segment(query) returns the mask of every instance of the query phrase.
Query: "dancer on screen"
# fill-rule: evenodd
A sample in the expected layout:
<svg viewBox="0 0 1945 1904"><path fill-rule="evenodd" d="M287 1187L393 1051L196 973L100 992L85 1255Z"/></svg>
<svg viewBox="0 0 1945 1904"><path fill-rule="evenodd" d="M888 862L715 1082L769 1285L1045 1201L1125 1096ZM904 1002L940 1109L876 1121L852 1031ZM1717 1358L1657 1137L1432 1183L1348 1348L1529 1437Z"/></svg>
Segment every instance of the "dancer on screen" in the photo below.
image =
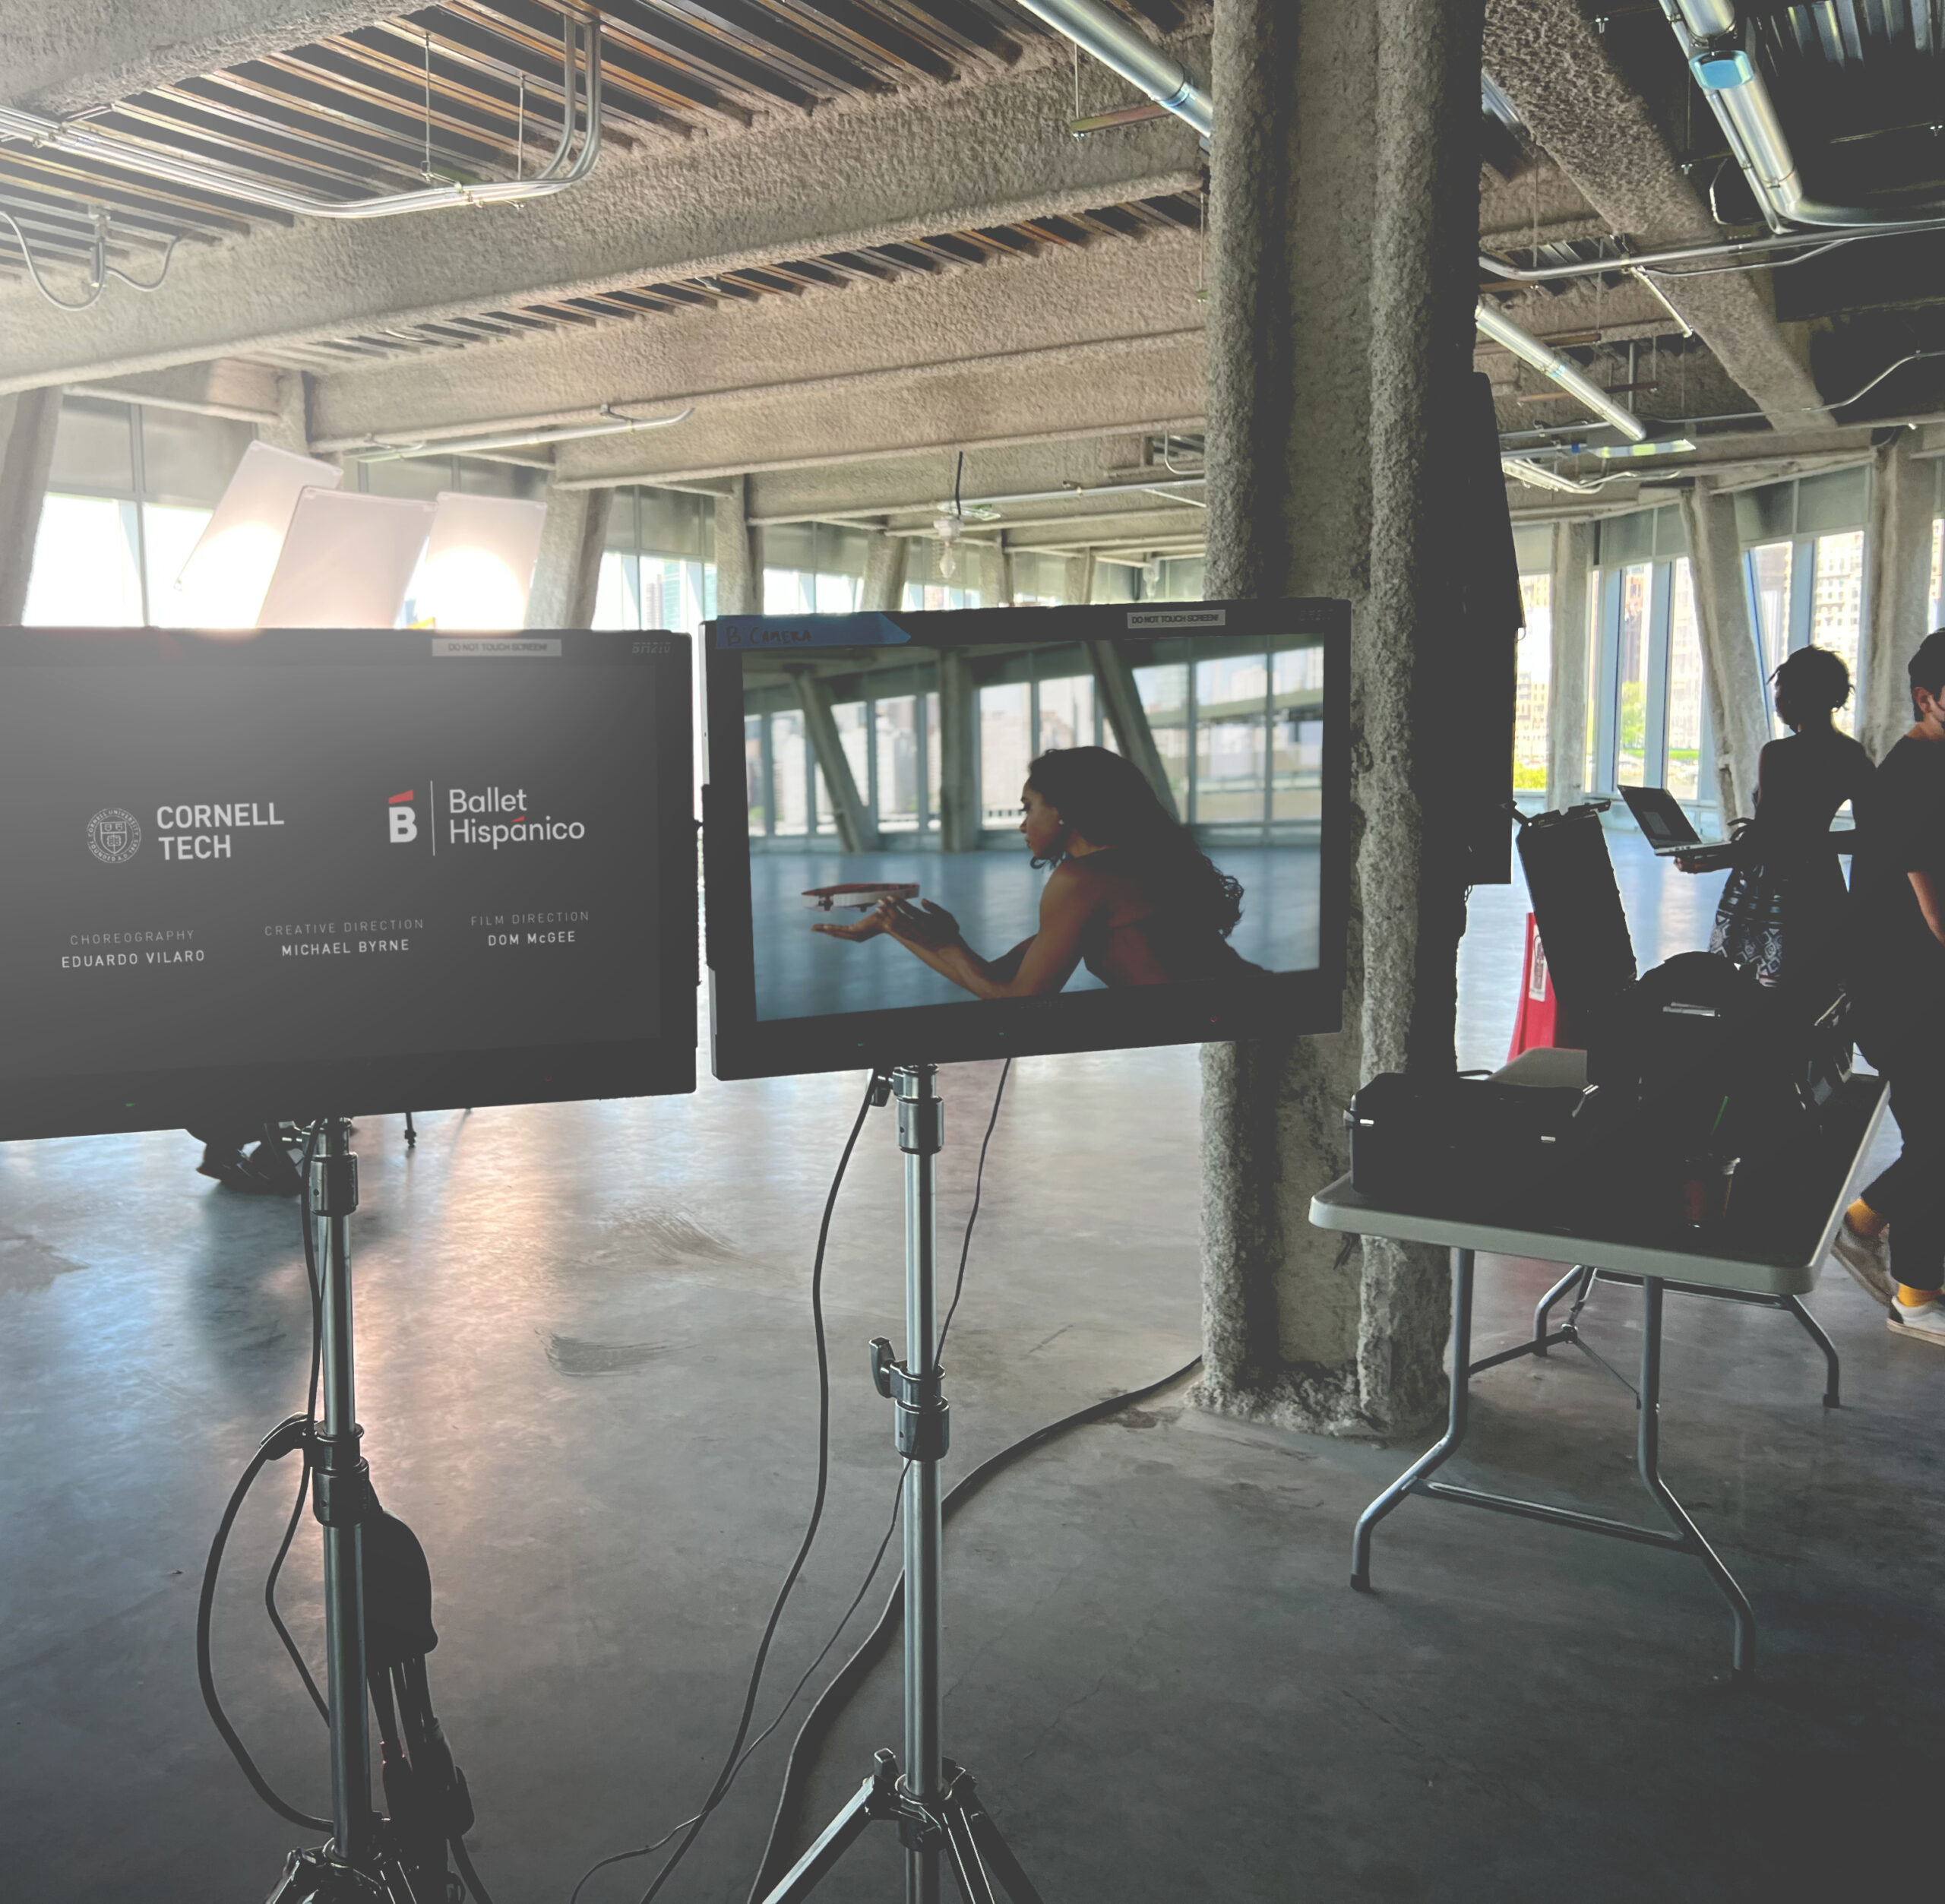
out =
<svg viewBox="0 0 1945 1904"><path fill-rule="evenodd" d="M982 1000L1058 993L1081 962L1108 988L1169 984L1261 973L1227 942L1241 914L1242 887L1200 852L1187 828L1166 811L1140 770L1118 753L1096 746L1051 750L1032 761L1023 790L1021 831L1034 865L1053 868L1041 897L1038 931L996 960L985 960L966 944L954 915L928 900L922 909L890 897L857 925L814 925L812 930L852 941L887 935L946 978Z"/></svg>

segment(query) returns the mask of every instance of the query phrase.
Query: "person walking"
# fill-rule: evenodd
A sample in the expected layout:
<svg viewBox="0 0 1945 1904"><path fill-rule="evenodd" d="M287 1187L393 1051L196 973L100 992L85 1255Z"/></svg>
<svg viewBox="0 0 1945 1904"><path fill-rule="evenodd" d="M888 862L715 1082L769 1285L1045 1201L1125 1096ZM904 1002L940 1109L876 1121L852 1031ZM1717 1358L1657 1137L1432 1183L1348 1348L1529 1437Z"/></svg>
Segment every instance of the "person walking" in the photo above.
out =
<svg viewBox="0 0 1945 1904"><path fill-rule="evenodd" d="M1945 1344L1945 1067L1938 1052L1938 1025L1945 1008L1945 628L1928 634L1909 664L1915 723L1880 764L1854 866L1850 960L1858 1042L1866 1058L1887 1080L1902 1147L1897 1159L1850 1205L1834 1244L1835 1254L1860 1283L1886 1305L1891 1331L1905 1339Z"/></svg>

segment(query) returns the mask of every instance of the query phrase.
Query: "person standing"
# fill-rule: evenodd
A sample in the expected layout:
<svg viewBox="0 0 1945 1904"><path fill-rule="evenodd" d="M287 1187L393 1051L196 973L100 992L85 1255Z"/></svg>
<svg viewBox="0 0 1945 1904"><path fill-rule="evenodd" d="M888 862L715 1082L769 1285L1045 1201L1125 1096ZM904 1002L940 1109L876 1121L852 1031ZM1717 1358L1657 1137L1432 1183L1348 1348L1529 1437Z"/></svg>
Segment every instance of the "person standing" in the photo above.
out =
<svg viewBox="0 0 1945 1904"><path fill-rule="evenodd" d="M1868 1061L1887 1080L1902 1146L1899 1158L1849 1206L1833 1247L1839 1260L1868 1291L1886 1303L1893 1333L1945 1346L1945 1063L1940 1060L1938 1026L1945 1008L1945 628L1928 634L1909 664L1915 724L1881 761L1853 866L1851 965L1858 1042Z"/></svg>
<svg viewBox="0 0 1945 1904"><path fill-rule="evenodd" d="M1709 948L1750 971L1766 988L1797 985L1834 975L1847 903L1845 884L1830 830L1832 818L1847 800L1861 818L1875 772L1864 748L1835 727L1832 715L1850 698L1851 678L1843 659L1830 650L1810 646L1792 653L1773 675L1776 711L1792 733L1766 745L1760 752L1755 818L1735 843L1731 876L1724 889Z"/></svg>

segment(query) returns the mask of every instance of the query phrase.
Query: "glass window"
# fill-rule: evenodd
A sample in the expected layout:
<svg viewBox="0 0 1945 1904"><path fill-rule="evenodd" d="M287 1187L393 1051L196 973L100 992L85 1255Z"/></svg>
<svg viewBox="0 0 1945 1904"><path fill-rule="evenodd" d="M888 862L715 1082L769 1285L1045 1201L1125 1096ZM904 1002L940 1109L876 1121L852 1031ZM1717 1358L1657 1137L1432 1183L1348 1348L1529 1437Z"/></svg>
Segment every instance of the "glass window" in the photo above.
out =
<svg viewBox="0 0 1945 1904"><path fill-rule="evenodd" d="M768 785L764 754L764 722L761 716L746 716L744 723L749 833L753 835L763 835L767 830L768 811Z"/></svg>
<svg viewBox="0 0 1945 1904"><path fill-rule="evenodd" d="M1855 688L1858 675L1859 637L1862 609L1864 536L1860 530L1819 536L1816 546L1811 642L1841 656L1850 671ZM1852 701L1833 714L1833 723L1845 733L1854 732L1858 698L1854 692Z"/></svg>
<svg viewBox="0 0 1945 1904"><path fill-rule="evenodd" d="M255 432L244 422L145 406L138 411L142 437L143 485L145 495L174 502L205 504L212 509L220 499Z"/></svg>
<svg viewBox="0 0 1945 1904"><path fill-rule="evenodd" d="M1700 799L1700 765L1703 729L1703 659L1689 561L1684 558L1674 563L1669 635L1669 672L1667 724L1667 768L1665 785L1681 801L1694 802Z"/></svg>
<svg viewBox="0 0 1945 1904"><path fill-rule="evenodd" d="M1751 593L1754 606L1760 667L1766 682L1787 653L1793 549L1789 541L1764 544L1748 550L1747 558Z"/></svg>
<svg viewBox="0 0 1945 1904"><path fill-rule="evenodd" d="M801 713L792 710L770 714L770 756L774 786L775 831L780 834L802 836L808 832L808 760Z"/></svg>
<svg viewBox="0 0 1945 1904"><path fill-rule="evenodd" d="M919 736L917 726L919 702L916 695L905 695L875 701L876 818L880 829L885 831L916 830L919 824Z"/></svg>
<svg viewBox="0 0 1945 1904"><path fill-rule="evenodd" d="M1020 815L1022 789L1033 754L1029 685L1024 682L982 685L979 691L982 824L992 827L1016 824Z"/></svg>
<svg viewBox="0 0 1945 1904"><path fill-rule="evenodd" d="M132 495L135 487L133 432L135 412L132 406L103 400L68 397L62 400L49 481L51 491L110 491Z"/></svg>
<svg viewBox="0 0 1945 1904"><path fill-rule="evenodd" d="M1133 670L1135 684L1180 814L1185 818L1188 812L1188 671L1185 663L1157 665Z"/></svg>
<svg viewBox="0 0 1945 1904"><path fill-rule="evenodd" d="M1274 716L1270 818L1275 821L1314 821L1320 820L1324 732L1324 722L1294 711L1279 710Z"/></svg>
<svg viewBox="0 0 1945 1904"><path fill-rule="evenodd" d="M37 531L33 564L23 618L27 625L139 627L144 619L136 504L131 501L49 494L44 500Z"/></svg>
<svg viewBox="0 0 1945 1904"><path fill-rule="evenodd" d="M1652 564L1629 565L1622 572L1617 674L1616 786L1646 786L1646 747L1648 680L1649 619Z"/></svg>
<svg viewBox="0 0 1945 1904"><path fill-rule="evenodd" d="M869 807L871 789L871 738L866 717L866 705L862 701L837 704L833 711L840 745L851 773L853 785L861 801Z"/></svg>
<svg viewBox="0 0 1945 1904"><path fill-rule="evenodd" d="M145 503L141 505L150 623L160 628L201 626L208 618L203 611L202 589L188 595L178 585L178 579L212 514L211 509Z"/></svg>
<svg viewBox="0 0 1945 1904"><path fill-rule="evenodd" d="M1270 674L1267 656L1245 655L1196 663L1197 717L1194 819L1200 824L1262 821L1265 816L1265 726Z"/></svg>
<svg viewBox="0 0 1945 1904"><path fill-rule="evenodd" d="M814 578L815 612L821 614L847 614L857 612L862 587L861 577L852 575L819 573Z"/></svg>
<svg viewBox="0 0 1945 1904"><path fill-rule="evenodd" d="M1039 683L1039 719L1036 752L1096 743L1095 684L1091 676L1070 676Z"/></svg>
<svg viewBox="0 0 1945 1904"><path fill-rule="evenodd" d="M1513 785L1516 792L1544 792L1548 784L1551 615L1550 574L1523 575L1520 583L1525 625L1516 645L1516 717Z"/></svg>
<svg viewBox="0 0 1945 1904"><path fill-rule="evenodd" d="M941 780L941 751L939 695L935 690L925 695L927 786L926 825L928 830L937 828L939 824Z"/></svg>

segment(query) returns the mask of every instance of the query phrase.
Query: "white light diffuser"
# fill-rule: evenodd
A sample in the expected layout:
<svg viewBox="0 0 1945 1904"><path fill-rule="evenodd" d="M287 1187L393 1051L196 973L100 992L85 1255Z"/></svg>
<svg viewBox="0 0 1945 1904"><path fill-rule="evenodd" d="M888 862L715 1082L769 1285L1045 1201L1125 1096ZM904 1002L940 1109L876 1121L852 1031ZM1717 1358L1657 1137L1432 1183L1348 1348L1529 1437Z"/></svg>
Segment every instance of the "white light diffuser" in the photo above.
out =
<svg viewBox="0 0 1945 1904"><path fill-rule="evenodd" d="M431 525L435 506L426 501L342 492L315 488L305 489L298 501L257 621L258 627L384 628L395 626Z"/></svg>
<svg viewBox="0 0 1945 1904"><path fill-rule="evenodd" d="M414 596L415 618L441 628L487 631L524 628L532 580L541 541L546 505L538 501L441 492Z"/></svg>
<svg viewBox="0 0 1945 1904"><path fill-rule="evenodd" d="M342 481L342 472L332 464L255 441L247 448L215 511L184 564L175 584L182 599L170 618L181 625L244 630L255 627L299 495L306 488L334 491Z"/></svg>

